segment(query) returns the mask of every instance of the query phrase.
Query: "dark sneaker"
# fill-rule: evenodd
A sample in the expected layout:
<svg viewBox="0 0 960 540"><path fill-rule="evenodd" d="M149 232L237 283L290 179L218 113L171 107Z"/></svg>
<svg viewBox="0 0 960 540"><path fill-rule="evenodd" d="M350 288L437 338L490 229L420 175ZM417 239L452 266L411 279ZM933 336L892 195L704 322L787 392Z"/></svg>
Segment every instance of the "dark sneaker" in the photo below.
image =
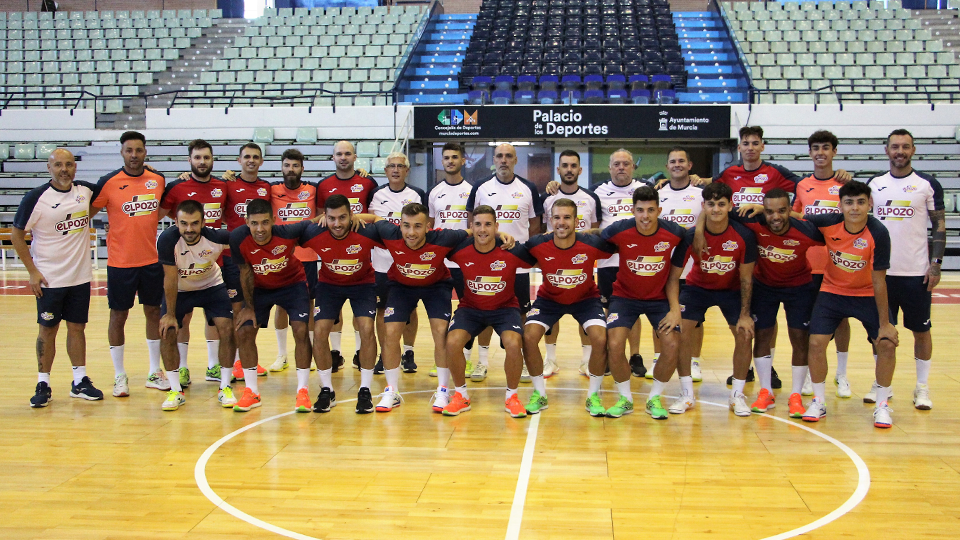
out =
<svg viewBox="0 0 960 540"><path fill-rule="evenodd" d="M773 389L782 389L782 382L777 373L775 369L771 367L771 385Z"/></svg>
<svg viewBox="0 0 960 540"><path fill-rule="evenodd" d="M371 391L367 388L360 388L357 399L356 412L358 414L368 414L374 412L375 409L372 400Z"/></svg>
<svg viewBox="0 0 960 540"><path fill-rule="evenodd" d="M384 370L382 356L379 356L374 368L374 374L383 374Z"/></svg>
<svg viewBox="0 0 960 540"><path fill-rule="evenodd" d="M73 383L71 388L70 397L79 398L94 401L103 399L103 392L94 387L91 380L86 376L84 376L79 384Z"/></svg>
<svg viewBox="0 0 960 540"><path fill-rule="evenodd" d="M359 355L359 351L356 351L352 361L354 368L358 370L361 368L360 363Z"/></svg>
<svg viewBox="0 0 960 540"><path fill-rule="evenodd" d="M646 376L647 370L644 365L642 356L640 354L636 354L631 356L629 362L631 371L634 377L642 378Z"/></svg>
<svg viewBox="0 0 960 540"><path fill-rule="evenodd" d="M401 368L404 373L416 373L417 369L417 365L414 360L414 351L406 351L403 355L401 362Z"/></svg>
<svg viewBox="0 0 960 540"><path fill-rule="evenodd" d="M35 394L30 400L30 406L33 408L40 408L48 406L52 398L52 391L47 382L38 382L36 387Z"/></svg>
<svg viewBox="0 0 960 540"><path fill-rule="evenodd" d="M337 373L342 366L344 365L345 361L340 351L331 351L332 359L332 373Z"/></svg>
<svg viewBox="0 0 960 540"><path fill-rule="evenodd" d="M313 412L325 413L330 411L332 407L336 406L335 392L330 389L331 388L323 387L316 401L313 406Z"/></svg>
<svg viewBox="0 0 960 540"><path fill-rule="evenodd" d="M748 372L745 382L749 383L750 382L754 382L755 378L754 369L751 367ZM727 378L726 382L727 386L732 386L733 382L733 374ZM776 386L773 388L780 388L780 386ZM776 380L779 381L779 379Z"/></svg>

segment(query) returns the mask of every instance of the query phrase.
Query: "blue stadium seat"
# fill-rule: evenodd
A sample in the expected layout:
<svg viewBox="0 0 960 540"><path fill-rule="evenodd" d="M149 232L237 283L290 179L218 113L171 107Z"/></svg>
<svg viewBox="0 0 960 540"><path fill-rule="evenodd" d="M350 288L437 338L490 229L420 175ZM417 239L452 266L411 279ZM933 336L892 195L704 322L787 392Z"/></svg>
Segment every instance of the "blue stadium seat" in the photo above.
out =
<svg viewBox="0 0 960 540"><path fill-rule="evenodd" d="M560 81L560 85L563 90L579 90L582 85L582 81L579 75L564 75Z"/></svg>
<svg viewBox="0 0 960 540"><path fill-rule="evenodd" d="M628 96L626 90L622 89L612 89L608 90L607 97L607 101L612 104L622 104L627 102Z"/></svg>
<svg viewBox="0 0 960 540"><path fill-rule="evenodd" d="M495 90L499 90L512 91L515 81L514 76L504 75L500 75L495 78L494 82L494 86Z"/></svg>
<svg viewBox="0 0 960 540"><path fill-rule="evenodd" d="M553 91L556 96L556 92L559 82L559 78L555 75L550 74L548 75L541 75L539 79L539 85L542 90L549 90Z"/></svg>
<svg viewBox="0 0 960 540"><path fill-rule="evenodd" d="M557 102L558 97L556 91L552 90L541 90L537 95L537 101L541 104L553 104Z"/></svg>
<svg viewBox="0 0 960 540"><path fill-rule="evenodd" d="M600 104L604 102L605 95L603 91L599 89L589 89L584 92L583 97L583 102L589 104Z"/></svg>
<svg viewBox="0 0 960 540"><path fill-rule="evenodd" d="M649 81L648 77L646 75L638 74L636 75L631 75L629 78L629 86L631 90L636 90L645 89L648 87Z"/></svg>
<svg viewBox="0 0 960 540"><path fill-rule="evenodd" d="M603 77L599 75L586 75L584 79L584 85L585 89L590 90L594 90L602 88L604 81Z"/></svg>
<svg viewBox="0 0 960 540"><path fill-rule="evenodd" d="M606 84L608 89L624 89L626 84L626 78L621 74L613 74L606 77Z"/></svg>
<svg viewBox="0 0 960 540"><path fill-rule="evenodd" d="M518 104L532 104L536 102L536 93L532 90L518 90L514 95L514 102Z"/></svg>
<svg viewBox="0 0 960 540"><path fill-rule="evenodd" d="M518 77L517 82L518 89L523 90L533 90L536 88L537 80L536 76L528 75L522 75Z"/></svg>
<svg viewBox="0 0 960 540"><path fill-rule="evenodd" d="M489 96L489 93L485 90L474 90L467 93L467 103L473 105L480 105L484 104Z"/></svg>
<svg viewBox="0 0 960 540"><path fill-rule="evenodd" d="M488 90L492 87L493 83L493 79L488 76L481 75L473 77L472 86L472 90Z"/></svg>
<svg viewBox="0 0 960 540"><path fill-rule="evenodd" d="M675 91L668 89L658 89L654 91L654 99L658 102L664 104L669 104L676 103L676 95Z"/></svg>
<svg viewBox="0 0 960 540"><path fill-rule="evenodd" d="M649 90L643 89L637 90L631 90L630 95L630 101L635 104L645 104L650 103L651 94Z"/></svg>
<svg viewBox="0 0 960 540"><path fill-rule="evenodd" d="M580 102L582 98L580 90L563 90L560 94L560 102L563 103L576 104Z"/></svg>
<svg viewBox="0 0 960 540"><path fill-rule="evenodd" d="M498 105L502 105L509 104L512 100L512 92L507 90L495 90L491 95L492 102Z"/></svg>

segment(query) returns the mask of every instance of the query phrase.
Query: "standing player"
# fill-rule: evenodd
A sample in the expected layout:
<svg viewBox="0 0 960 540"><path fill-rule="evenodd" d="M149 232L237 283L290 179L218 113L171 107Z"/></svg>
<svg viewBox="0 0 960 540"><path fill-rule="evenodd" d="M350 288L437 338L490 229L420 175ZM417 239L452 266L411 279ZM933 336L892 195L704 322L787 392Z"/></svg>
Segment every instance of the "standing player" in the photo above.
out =
<svg viewBox="0 0 960 540"><path fill-rule="evenodd" d="M219 367L229 373L235 350L233 324L233 307L217 261L229 243L230 235L226 230L203 227L203 206L195 200L185 200L176 209L176 226L167 228L159 237L157 243L159 258L164 270L164 301L158 329L162 338L161 350L164 364L171 387L161 408L166 411L176 410L186 402L177 371L179 363L176 335L185 315L195 308L203 308L208 322L216 327L221 338L218 342ZM218 400L223 407L233 407L237 401L233 395L229 377L221 377Z"/></svg>
<svg viewBox="0 0 960 540"><path fill-rule="evenodd" d="M629 367L624 352L628 336L642 314L646 316L655 333L659 335L663 349L660 360L652 367L654 383L644 410L655 419L666 419L668 415L662 404L662 391L677 365L681 337L675 330L681 322L680 289L679 282L684 263L671 263L671 252L681 249L686 233L682 226L660 218L659 195L651 186L641 186L632 194L634 219L620 220L603 231L600 237L616 246L620 253L620 268L613 286L607 322L608 344L608 363L621 397L614 406L605 410L598 393L602 385L603 362L592 362L590 368L590 384L586 406L591 415L617 417L633 412Z"/></svg>
<svg viewBox="0 0 960 540"><path fill-rule="evenodd" d="M85 328L88 318L92 272L89 256L90 245L89 228L91 215L90 204L96 196L95 186L81 182L74 182L76 163L73 155L65 149L57 149L49 156L47 168L52 180L26 193L18 208L13 225L12 244L28 272L30 288L37 299L39 333L36 343L38 367L38 383L29 404L34 408L46 407L52 399L50 373L56 350L56 339L61 320L67 322L67 350L73 369L73 380L70 396L87 400L103 400L103 393L94 387L86 372L86 351ZM30 247L25 243L28 231L32 236Z"/></svg>
<svg viewBox="0 0 960 540"><path fill-rule="evenodd" d="M554 232L533 237L526 244L527 250L541 268L543 283L538 290L537 297L528 313L523 335L526 355L525 361L535 389L526 406L527 413L535 414L548 407L544 377L549 376L545 370L543 358L540 353L539 344L545 333L552 328L556 331L558 319L567 314L573 316L587 336L591 347L590 364L597 368L602 381L606 354L606 323L603 308L593 274L594 263L611 255L616 250L596 236L576 233L582 219L579 205L571 199L559 198L551 202L549 228ZM622 365L626 380L626 392L629 396L629 369L624 357Z"/></svg>
<svg viewBox="0 0 960 540"><path fill-rule="evenodd" d="M506 251L497 237L500 212L487 205L474 207L472 218L473 238L465 240L447 256L461 266L467 287L448 329L446 345L447 361L456 390L448 405L442 411L443 415L454 416L471 409L471 404L465 381L463 346L490 325L498 333L506 351L504 365L507 385L505 409L513 418L525 417L527 413L517 394L523 363L520 304L515 289L518 268L531 268L533 264L525 248L518 246Z"/></svg>
<svg viewBox="0 0 960 540"><path fill-rule="evenodd" d="M494 151L494 163L496 171L493 177L474 186L467 203L467 210L471 211L480 206L489 206L495 210L498 229L512 236L519 243L526 242L531 236L539 233L543 211L542 200L535 186L531 182L513 173L518 160L516 150L513 145L505 143L497 146ZM517 270L518 275L514 281L516 294L521 312L525 314L530 308L530 268L520 266ZM479 363L488 368L488 353L490 341L494 328L490 327L480 334ZM526 366L521 366L522 371L526 371Z"/></svg>
<svg viewBox="0 0 960 540"><path fill-rule="evenodd" d="M942 187L933 176L913 170L911 160L916 150L911 133L903 129L896 129L888 137L885 150L890 162L890 171L867 181L873 192L873 214L887 227L891 240L899 248L890 256L890 267L886 276L887 291L889 296L890 322L895 325L899 311L903 310L904 326L913 332L917 382L914 392L914 408L928 411L933 405L929 395L928 379L932 355L931 314L932 292L939 282L946 241L944 198ZM877 387L877 381L863 401L881 403L876 395ZM932 237L928 248L927 221L932 225Z"/></svg>
<svg viewBox="0 0 960 540"><path fill-rule="evenodd" d="M705 245L702 249L694 240L696 229L687 230L685 242L674 253L673 265L683 267L689 257L693 257L694 265L680 294L682 316L681 333L691 332L698 323L704 322L707 309L714 306L719 307L735 338L733 388L728 401L730 409L738 416L750 416L751 412L743 392L751 360L751 342L754 330L754 323L750 314L753 280L752 276L757 253L754 234L742 224L730 220L729 213L732 209L732 190L724 183L713 183L703 190L703 211L701 217L705 227L704 240ZM679 415L695 405L690 372L694 341L682 340L678 370L683 394L669 407L669 412Z"/></svg>
<svg viewBox="0 0 960 540"><path fill-rule="evenodd" d="M861 322L877 352L874 421L875 427L888 428L892 426L891 411L887 403L895 367L899 334L889 318L886 277L891 247L889 233L879 220L869 215L873 204L870 187L860 182L852 181L842 187L839 194L842 214L808 215L804 217L819 228L824 238L831 259L825 271L823 284L814 306L810 327L809 365L815 396L802 416L803 421L816 422L826 416L825 397L825 380L827 373L826 349L832 335L842 318L854 317Z"/></svg>
<svg viewBox="0 0 960 540"><path fill-rule="evenodd" d="M797 186L792 210L802 215L806 214L813 215L828 213L840 213L839 198L839 191L843 184L837 180L833 168L833 160L837 154L838 138L829 131L821 130L813 133L808 139L809 153L814 166L814 173L800 181ZM846 375L850 337L850 327L848 319L844 319L838 327L834 337L837 353L836 375L834 381L837 387L836 396L848 399L852 394L850 384ZM814 287L818 292L823 281L824 270L829 262L829 256L825 246L813 246L806 253L812 269ZM805 382L801 391L802 395L811 395L813 391L808 371Z"/></svg>
<svg viewBox="0 0 960 540"><path fill-rule="evenodd" d="M392 152L387 158L385 167L388 183L378 187L373 191L369 208L370 212L396 226L400 226L402 209L411 202L426 205L427 200L424 192L418 188L409 185L405 182L409 172L409 161L406 155L400 152ZM388 293L388 272L394 267L394 260L390 252L383 248L375 248L373 256L373 264L376 277L378 302L377 307L377 334L381 352L386 349L384 318ZM404 331L404 342L402 360L402 368L405 373L415 373L417 369L413 351L418 325L415 303ZM384 373L384 368L382 354L374 370L375 374Z"/></svg>
<svg viewBox="0 0 960 540"><path fill-rule="evenodd" d="M576 220L575 229L580 232L598 227L601 211L601 202L593 191L578 186L578 180L582 170L579 154L572 150L566 150L561 152L558 158L557 172L560 178L560 184L557 194L547 196L544 200L544 220L548 234L553 231L552 208L555 202L562 198L573 201L576 205L575 216ZM548 378L560 371L556 361L556 345L559 333L559 321L550 328L545 340L546 357L544 361L544 377ZM582 362L589 362L592 352L591 341L581 327L580 334L583 355Z"/></svg>
<svg viewBox="0 0 960 540"><path fill-rule="evenodd" d="M317 183L317 198L316 205L318 209L324 207L327 198L336 194L341 194L348 198L353 215L368 213L373 191L378 187L377 182L371 178L359 174L355 168L356 154L354 145L348 141L339 141L334 145L332 159L335 164L336 172ZM330 334L330 344L332 351L336 352L335 359L339 362L343 361L340 353L342 330L342 320L338 318ZM360 369L359 361L361 344L361 332L355 328L355 335L356 351L352 362L356 368Z"/></svg>
<svg viewBox="0 0 960 540"><path fill-rule="evenodd" d="M158 260L156 249L157 228L160 217L160 201L165 188L165 176L145 167L146 152L144 135L134 131L126 131L120 138L123 167L104 176L98 182L98 197L91 203L94 208L105 209L110 225L107 241L109 260L107 271L108 279L108 305L110 309L108 332L111 359L115 368L114 397L125 397L129 395L128 377L124 365L125 334L123 329L137 295L144 311L149 365L146 387L167 390L170 385L166 380L160 367L160 339L159 330L160 306L163 295L163 270Z"/></svg>

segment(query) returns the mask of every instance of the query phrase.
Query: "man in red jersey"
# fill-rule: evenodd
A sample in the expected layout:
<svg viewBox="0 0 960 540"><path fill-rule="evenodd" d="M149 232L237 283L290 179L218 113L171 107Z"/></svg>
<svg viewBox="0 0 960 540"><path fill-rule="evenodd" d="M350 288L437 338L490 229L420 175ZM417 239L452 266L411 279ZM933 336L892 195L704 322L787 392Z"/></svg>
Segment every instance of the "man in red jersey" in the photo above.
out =
<svg viewBox="0 0 960 540"><path fill-rule="evenodd" d="M517 394L522 368L522 321L519 302L514 290L517 269L533 267L534 262L523 246L516 246L511 250L502 249L502 243L498 238L497 211L487 205L474 207L472 221L473 239L467 239L447 256L461 267L466 285L465 293L450 323L446 343L447 361L456 390L450 402L442 411L444 415L455 416L470 409L470 401L464 377L465 361L463 346L489 325L499 334L506 352L504 365L507 381L505 409L514 418L526 417L527 413Z"/></svg>
<svg viewBox="0 0 960 540"><path fill-rule="evenodd" d="M283 307L289 314L294 337L298 387L296 401L296 412L310 412L311 406L308 391L309 368L311 359L307 325L310 310L305 273L294 252L302 233L310 222L306 221L293 225L274 226L273 209L268 201L254 199L247 207L246 225L238 228L231 233L230 242L232 258L240 268L241 281L245 304L236 318L237 338L246 388L233 410L243 413L261 404L257 381L258 352L255 340L258 328L268 326L271 309L275 306Z"/></svg>
<svg viewBox="0 0 960 540"><path fill-rule="evenodd" d="M662 404L662 391L676 367L680 349L680 336L676 330L681 321L680 278L684 265L671 262L671 253L681 249L687 233L681 225L661 218L660 194L650 186L640 186L633 193L633 218L617 221L603 231L601 238L616 246L620 254L617 278L613 285L606 322L608 337L608 362L621 397L612 408L604 410L598 393L602 385L603 367L602 363L591 363L589 392L585 407L592 416L618 417L633 412L633 400L630 391L630 367L624 354L625 346L629 334L641 315L645 315L660 340L661 354L653 368L653 388L646 403L645 410L653 419L666 419L668 415Z"/></svg>

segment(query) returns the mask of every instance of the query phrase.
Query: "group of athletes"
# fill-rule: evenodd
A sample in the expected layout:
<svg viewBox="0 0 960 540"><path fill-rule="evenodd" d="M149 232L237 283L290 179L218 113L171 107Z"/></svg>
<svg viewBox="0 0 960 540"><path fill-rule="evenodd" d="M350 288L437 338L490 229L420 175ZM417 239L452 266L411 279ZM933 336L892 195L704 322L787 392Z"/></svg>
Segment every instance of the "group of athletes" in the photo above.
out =
<svg viewBox="0 0 960 540"><path fill-rule="evenodd" d="M694 383L701 380L699 360L706 311L717 305L735 338L729 407L738 417L773 409L780 380L772 366L780 304L784 305L793 357L789 416L814 422L826 416L827 343L837 339L836 395L845 399L852 395L846 372L850 317L860 320L875 351L876 379L863 401L874 404L874 426L890 428L898 312L914 335L917 378L913 399L916 409L932 408L927 382L932 354L930 331L931 292L939 280L946 235L942 187L932 176L912 170L913 138L907 130L894 130L885 141L891 170L862 184L832 167L839 140L828 131L817 131L807 140L815 174L805 178L762 160L763 132L758 126L740 129L740 161L713 179L692 176L690 153L679 147L668 152L668 180L658 189L634 177L635 158L623 148L610 155L610 179L591 190L579 186L580 156L570 149L559 154L556 181L541 195L532 183L514 174L518 154L510 143L495 147L493 177L472 185L464 180L465 149L453 142L442 147L442 175L428 193L406 183L411 164L404 153L387 156L383 186L355 168L355 147L345 140L334 145L335 173L315 183L302 180L304 156L294 148L282 153L282 181L270 183L259 178L263 149L250 142L239 149L239 174L214 178L212 145L197 139L188 147L191 172L169 183L146 164L146 139L138 132L125 132L120 139L124 166L93 185L74 180L77 164L68 150L58 148L47 162L51 181L27 193L15 217L13 243L29 273L38 308L38 383L30 406L43 408L51 401L50 374L60 320L66 321L68 354L73 366L72 398L104 399L85 372L85 339L92 275L87 231L96 212L107 212L109 342L115 373L113 396L129 396L129 381L124 366L125 322L137 296L144 309L149 360L146 386L167 392L161 409L174 411L186 403L188 323L195 308L204 308L208 354L206 380L220 382L219 404L243 412L260 406L257 330L267 326L274 306L279 354L269 371L285 370L287 327L292 329L297 380L296 411L325 413L337 404L331 376L345 364L340 348L343 306L349 299L357 345L353 364L361 371L356 413L387 412L401 405L400 373L418 370L413 356L418 304L423 303L434 343L435 412L454 416L471 409L467 378L480 382L487 376L490 336L495 330L505 351L505 411L517 419L549 407L545 379L557 373L556 348L559 320L569 313L579 324L583 354L580 372L590 378L585 408L593 416L617 417L634 412L630 375L653 380L644 410L657 420L695 408ZM648 371L639 353L639 317L649 320L657 353ZM661 394L676 370L681 384L681 395L666 408ZM612 375L619 398L606 409L600 395L604 375ZM384 374L387 383L375 407L371 390L374 373ZM749 406L743 388L756 374L761 386L756 400ZM531 304L530 269L539 266L543 280ZM311 401L308 378L315 364L320 380L320 393ZM517 393L521 380L534 388L525 405ZM166 216L175 222L157 237L158 222ZM475 338L480 343L477 364L468 361ZM236 380L244 381L243 392L233 393ZM451 309L454 289L460 305ZM546 335L546 359L539 351Z"/></svg>

